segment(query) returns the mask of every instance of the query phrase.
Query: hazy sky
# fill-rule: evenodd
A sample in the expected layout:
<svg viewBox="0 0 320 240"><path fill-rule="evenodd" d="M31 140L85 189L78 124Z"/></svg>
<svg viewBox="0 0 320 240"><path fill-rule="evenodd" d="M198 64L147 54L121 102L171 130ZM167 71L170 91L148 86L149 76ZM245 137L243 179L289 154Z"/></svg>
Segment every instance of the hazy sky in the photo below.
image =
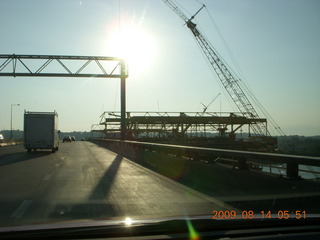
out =
<svg viewBox="0 0 320 240"><path fill-rule="evenodd" d="M220 87L217 77L213 73L191 33L180 18L160 0L57 0L53 1L35 0L24 1L14 0L0 0L0 54L30 54L102 56L116 56L123 55L129 59L129 77L127 81L127 111L159 111L190 112L203 111L200 102L208 104L218 93L225 93ZM195 21L208 40L231 67L235 67L211 18L213 18L221 33L231 50L245 77L244 83L248 84L260 102L288 135L320 135L320 0L201 0L207 6L197 16ZM59 127L61 131L90 131L91 125L99 122L99 117L103 111L120 111L120 81L115 79L52 78L24 78L0 77L0 130L10 129L10 104L20 103L22 105L13 108L13 129L23 129L23 109L30 111L57 111L59 115ZM202 7L199 0L175 0L188 17ZM208 111L220 111L220 100L222 112L237 111L224 94L209 107Z"/></svg>

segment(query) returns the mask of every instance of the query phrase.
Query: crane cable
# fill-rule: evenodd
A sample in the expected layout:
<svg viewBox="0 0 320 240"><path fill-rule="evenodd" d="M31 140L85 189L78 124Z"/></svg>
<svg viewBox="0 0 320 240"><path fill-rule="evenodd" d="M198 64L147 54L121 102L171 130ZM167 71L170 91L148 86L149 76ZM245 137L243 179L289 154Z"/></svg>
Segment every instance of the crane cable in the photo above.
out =
<svg viewBox="0 0 320 240"><path fill-rule="evenodd" d="M212 16L208 10L209 9L205 8L208 15L217 31L217 32L229 55L237 70L240 77L241 78L238 78L239 85L240 83L242 87L244 87L246 91L262 113L267 117L270 119L271 124L278 133L282 136L286 136L286 135L276 122L271 116L268 112L259 101L254 94L244 74L234 56L231 51L229 46L220 31Z"/></svg>
<svg viewBox="0 0 320 240"><path fill-rule="evenodd" d="M286 134L280 127L278 124L265 108L259 101L254 94L243 72L231 51L230 48L224 38L219 29L212 16L206 7L205 6L206 11L210 18L218 33L218 34L226 48L227 51L233 62L240 77L238 82L245 90L249 95L251 99L256 104L259 109L263 114L263 115L267 117L274 129L272 127L272 131L275 129L284 139L287 144L291 150L294 150L293 146L294 146L291 141ZM314 167L310 166L304 166L310 171L316 172L315 171ZM311 174L317 179L318 175L314 173ZM240 80L243 78L244 82ZM196 0L197 1L200 3L200 1Z"/></svg>
<svg viewBox="0 0 320 240"><path fill-rule="evenodd" d="M222 90L223 94L228 101L230 105L234 112L237 112L238 110L237 108L236 110L233 101L232 103L230 97L220 80L216 78L216 75L211 65L207 60L208 60L206 56L202 50L195 37L192 33L188 31L189 33L196 42L196 46L198 47L199 51L201 54L204 60L208 66L219 86ZM207 42L210 44L211 48L215 50L216 51L210 42ZM183 9L184 9L180 4L176 4L178 5ZM188 15L193 15L186 10L184 10L190 14ZM201 29L198 24L198 28L199 27L201 31ZM221 59L223 58L219 55L219 56ZM172 0L172 1L176 3L176 1L174 1Z"/></svg>
<svg viewBox="0 0 320 240"><path fill-rule="evenodd" d="M217 31L220 38L225 46L226 49L233 62L240 77L238 77L238 82L245 90L249 95L251 99L256 105L262 113L265 116L269 119L271 124L274 128L280 135L284 137L286 142L291 149L293 149L289 139L285 133L276 122L269 113L259 101L254 94L244 74L235 58L230 49L230 48L225 40L213 18L207 8L203 3L198 0L195 0L199 3L203 5L213 24ZM226 98L229 102L230 106L234 109L234 104L230 104L230 98L228 94L227 94L226 94L226 90L223 86L222 83L215 78L218 83L222 89L225 96ZM197 45L206 61L205 61L209 66L210 69L213 74L213 76L215 76L214 72L210 64L207 60L207 58L198 44ZM223 59L209 41L207 40L210 45L214 50L220 59ZM315 171L313 167L309 166L306 166L308 170ZM229 69L237 77L237 76L231 67L227 65ZM312 175L316 178L318 177L317 174L312 173ZM246 83L246 84L241 80L242 78ZM224 61L224 65L228 62ZM202 32L203 32L199 26L198 24L198 26ZM191 15L188 11L187 12ZM207 36L206 39L208 39Z"/></svg>
<svg viewBox="0 0 320 240"><path fill-rule="evenodd" d="M246 91L249 94L250 98L256 105L262 114L270 119L270 123L274 128L271 128L273 133L273 130L275 129L281 137L282 136L287 137L283 130L282 130L276 122L271 116L268 112L259 101L254 94L247 80L233 54L229 46L223 36L218 26L214 20L214 19L209 11L205 5L205 7L205 9L218 34L230 57L238 73L235 73L231 67L227 64L227 61L224 61L224 63L231 71L237 78L238 82ZM221 60L222 59L223 59L214 48L210 42L209 43ZM195 0L199 3L203 5L199 0ZM199 25L197 26L201 29ZM202 30L202 33L204 36L203 32ZM207 36L206 39L208 39ZM289 142L288 145L290 145Z"/></svg>
<svg viewBox="0 0 320 240"><path fill-rule="evenodd" d="M267 117L270 121L270 125L272 126L271 130L274 136L274 129L280 136L284 137L284 139L288 146L293 150L293 145L290 140L287 136L285 132L281 129L279 125L264 107L257 98L254 94L247 80L233 54L229 46L221 33L221 32L218 27L207 7L205 7L205 9L219 36L229 55L232 61L235 66L238 73L236 75L231 67L227 65L232 72L235 76L239 75L241 77L238 77L238 82L245 91L249 96L250 98L255 104L263 115ZM200 3L200 1L196 0L196 1Z"/></svg>
<svg viewBox="0 0 320 240"><path fill-rule="evenodd" d="M220 38L228 53L237 70L240 77L238 80L241 80L244 75L242 71L231 50L228 44L224 38L218 26L214 20L214 19L208 9L205 6L205 9L216 30ZM250 86L245 78L243 78L247 85L250 87ZM230 68L231 70L233 69L231 68ZM236 74L235 74L236 76L238 75Z"/></svg>
<svg viewBox="0 0 320 240"><path fill-rule="evenodd" d="M196 44L199 49L202 56L208 66L214 77L214 78L218 84L223 93L223 94L229 103L229 107L230 105L232 109L234 113L235 112L239 111L239 109L235 108L235 105L233 101L231 101L231 98L227 91L217 76L216 78L216 73L212 67L212 66L208 60L207 57L202 50L194 36L191 34L192 36L195 40L197 44ZM211 45L209 42L208 43ZM213 49L215 50L214 47Z"/></svg>

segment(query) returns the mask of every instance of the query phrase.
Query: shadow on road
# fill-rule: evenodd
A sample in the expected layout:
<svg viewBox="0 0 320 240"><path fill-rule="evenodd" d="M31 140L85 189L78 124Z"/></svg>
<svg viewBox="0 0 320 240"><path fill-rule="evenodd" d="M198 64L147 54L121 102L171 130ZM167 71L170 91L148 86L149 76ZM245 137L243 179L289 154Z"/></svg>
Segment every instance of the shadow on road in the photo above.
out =
<svg viewBox="0 0 320 240"><path fill-rule="evenodd" d="M89 200L104 200L105 198L108 194L111 188L119 169L119 167L121 163L123 158L121 155L117 155L111 164L102 177L99 182L93 190L89 198Z"/></svg>
<svg viewBox="0 0 320 240"><path fill-rule="evenodd" d="M74 204L70 204L60 203L54 206L53 210L50 215L51 218L64 219L94 219L115 217L118 216L118 217L123 216L123 213L117 209L112 204L105 201L110 191L115 180L117 174L119 170L119 167L123 159L122 155L117 155L112 162L108 169L104 173L101 177L97 184L93 189L87 201L80 203Z"/></svg>
<svg viewBox="0 0 320 240"><path fill-rule="evenodd" d="M48 155L52 154L51 151L40 151L29 153L28 153L25 151L20 151L18 152L13 152L2 154L0 156L0 166L4 166L6 165L13 164L21 162L30 160L41 157L44 157Z"/></svg>

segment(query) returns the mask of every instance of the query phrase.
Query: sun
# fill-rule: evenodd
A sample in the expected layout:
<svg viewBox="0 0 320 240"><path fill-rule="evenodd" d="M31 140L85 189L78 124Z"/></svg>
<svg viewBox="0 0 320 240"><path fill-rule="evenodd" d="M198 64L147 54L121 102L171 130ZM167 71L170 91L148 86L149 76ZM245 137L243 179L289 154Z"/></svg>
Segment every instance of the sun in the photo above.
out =
<svg viewBox="0 0 320 240"><path fill-rule="evenodd" d="M108 46L106 47L110 50L107 52L112 52L115 56L120 57L125 59L128 64L129 70L129 75L137 75L148 69L154 60L156 51L155 42L151 35L138 26L133 24L129 24L122 27L111 36L108 42Z"/></svg>

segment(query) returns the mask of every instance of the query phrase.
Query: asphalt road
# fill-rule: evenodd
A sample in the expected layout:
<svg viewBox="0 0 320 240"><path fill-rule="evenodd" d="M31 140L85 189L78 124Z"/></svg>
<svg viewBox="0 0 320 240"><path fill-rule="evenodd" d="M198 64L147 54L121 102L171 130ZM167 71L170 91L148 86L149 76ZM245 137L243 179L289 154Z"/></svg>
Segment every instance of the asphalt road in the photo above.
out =
<svg viewBox="0 0 320 240"><path fill-rule="evenodd" d="M74 219L109 219L130 217L134 218L154 218L171 216L210 215L215 210L222 210L231 209L229 206L213 198L198 192L143 167L113 152L92 143L79 141L70 143L61 143L59 151L55 153L44 150L31 153L27 153L21 145L4 147L0 147L0 227L5 226L56 222Z"/></svg>

